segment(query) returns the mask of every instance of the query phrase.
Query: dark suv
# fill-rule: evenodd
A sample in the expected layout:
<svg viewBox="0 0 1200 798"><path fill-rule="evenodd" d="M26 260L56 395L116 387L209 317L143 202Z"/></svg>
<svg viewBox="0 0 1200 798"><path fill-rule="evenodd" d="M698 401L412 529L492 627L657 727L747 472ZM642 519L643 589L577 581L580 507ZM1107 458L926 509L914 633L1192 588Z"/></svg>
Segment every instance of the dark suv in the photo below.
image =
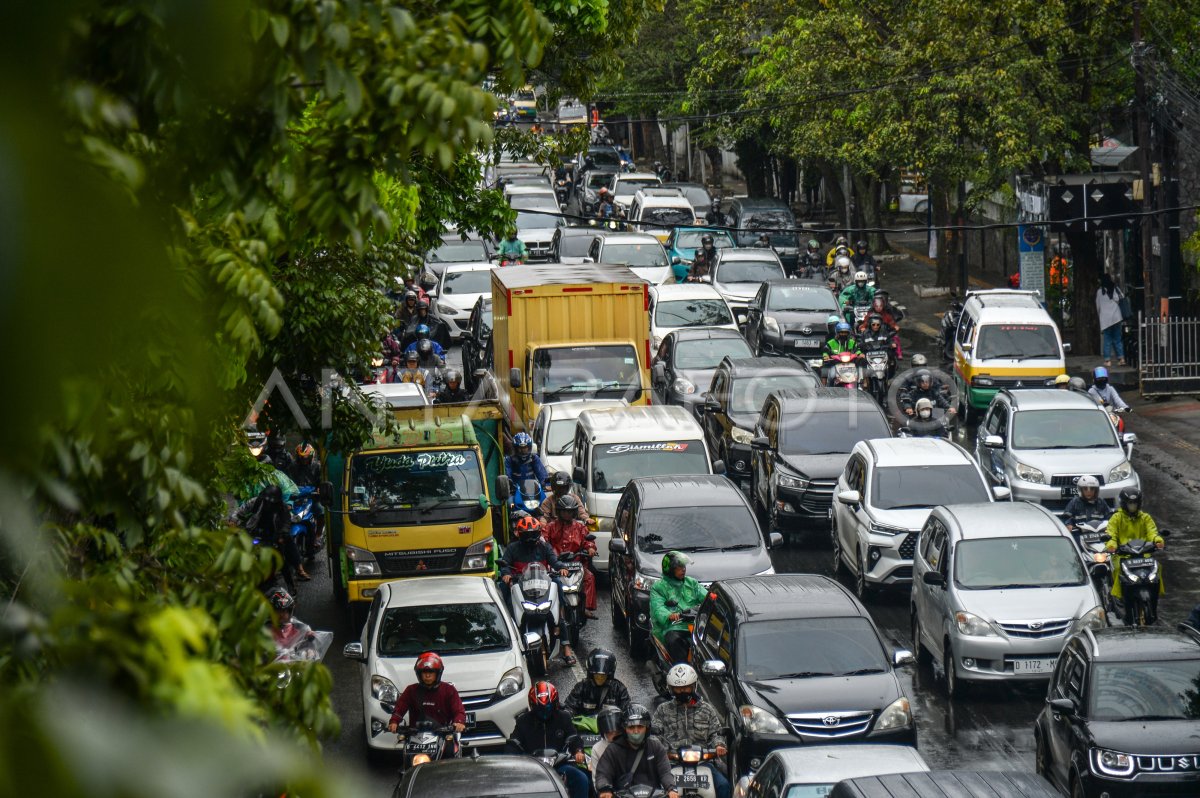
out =
<svg viewBox="0 0 1200 798"><path fill-rule="evenodd" d="M831 291L825 286L814 282L791 280L777 280L763 283L747 308L746 338L757 354L778 354L801 359L814 368L820 368L823 348L828 338L828 318L839 314L839 306Z"/></svg>
<svg viewBox="0 0 1200 798"><path fill-rule="evenodd" d="M917 734L910 707L894 668L914 661L910 651L890 648L862 604L840 583L819 574L790 574L713 582L698 612L693 639L700 675L700 691L733 730L730 748L734 778L747 770L757 770L771 749L802 744L884 742L916 745Z"/></svg>
<svg viewBox="0 0 1200 798"><path fill-rule="evenodd" d="M492 297L486 294L479 297L470 314L466 329L461 336L462 346L462 358L466 390L473 393L478 389L480 382L477 371L490 371L492 364L491 346L492 328Z"/></svg>
<svg viewBox="0 0 1200 798"><path fill-rule="evenodd" d="M815 390L819 387L819 380L806 365L781 357L731 358L725 357L718 366L700 408L706 443L713 456L726 462L730 478L746 479L750 477L750 444L763 402L772 391L780 389Z"/></svg>
<svg viewBox="0 0 1200 798"><path fill-rule="evenodd" d="M1036 763L1038 772L1071 796L1153 796L1200 795L1200 632L1182 625L1177 632L1161 628L1109 628L1082 631L1068 640L1052 674L1046 705L1035 721Z"/></svg>

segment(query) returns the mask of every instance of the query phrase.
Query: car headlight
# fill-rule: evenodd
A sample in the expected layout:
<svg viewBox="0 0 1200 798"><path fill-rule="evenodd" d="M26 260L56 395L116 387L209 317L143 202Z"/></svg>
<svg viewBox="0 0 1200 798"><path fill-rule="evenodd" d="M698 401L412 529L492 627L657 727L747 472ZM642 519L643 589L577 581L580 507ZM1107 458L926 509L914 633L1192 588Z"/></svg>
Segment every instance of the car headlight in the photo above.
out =
<svg viewBox="0 0 1200 798"><path fill-rule="evenodd" d="M436 306L437 311L441 314L448 315L453 315L458 312L455 307L441 303L437 303Z"/></svg>
<svg viewBox="0 0 1200 798"><path fill-rule="evenodd" d="M1107 749L1093 748L1090 752L1090 761L1093 772L1099 775L1126 777L1132 775L1134 768L1134 758L1128 754Z"/></svg>
<svg viewBox="0 0 1200 798"><path fill-rule="evenodd" d="M397 688L391 680L385 677L378 675L372 675L371 680L371 692L373 697L383 703L388 704L395 704L399 696L399 692Z"/></svg>
<svg viewBox="0 0 1200 798"><path fill-rule="evenodd" d="M734 443L749 445L753 438L753 434L751 431L736 427L732 427L730 431L730 436Z"/></svg>
<svg viewBox="0 0 1200 798"><path fill-rule="evenodd" d="M980 387L991 387L995 385L995 382L993 378L984 376L977 376L972 379L972 385Z"/></svg>
<svg viewBox="0 0 1200 798"><path fill-rule="evenodd" d="M521 668L515 667L506 672L502 677L498 685L497 692L502 697L507 697L517 693L524 687L524 675Z"/></svg>
<svg viewBox="0 0 1200 798"><path fill-rule="evenodd" d="M763 321L763 325L766 330L771 333L778 334L780 330L778 321L772 317L766 316Z"/></svg>
<svg viewBox="0 0 1200 798"><path fill-rule="evenodd" d="M894 537L895 536L910 531L902 528L885 525L877 522L871 522L869 529L870 533Z"/></svg>
<svg viewBox="0 0 1200 798"><path fill-rule="evenodd" d="M741 717L746 730L753 733L786 734L788 730L779 719L769 712L753 705L741 705L740 710Z"/></svg>
<svg viewBox="0 0 1200 798"><path fill-rule="evenodd" d="M675 393L683 395L689 395L695 393L696 387L692 382L684 378L680 377L675 379L672 385L672 389Z"/></svg>
<svg viewBox="0 0 1200 798"><path fill-rule="evenodd" d="M1106 614L1104 610L1101 606L1097 606L1090 610L1074 622L1072 629L1072 634L1086 629L1101 629L1107 626Z"/></svg>
<svg viewBox="0 0 1200 798"><path fill-rule="evenodd" d="M1123 481L1129 478L1132 473L1132 464L1126 460L1110 470L1107 480L1109 483Z"/></svg>
<svg viewBox="0 0 1200 798"><path fill-rule="evenodd" d="M1042 471L1022 463L1015 464L1015 471L1017 476L1020 480L1032 483L1045 483L1045 477Z"/></svg>
<svg viewBox="0 0 1200 798"><path fill-rule="evenodd" d="M913 721L909 702L906 697L901 697L888 706L880 715L875 727L875 731L882 731L911 726Z"/></svg>
<svg viewBox="0 0 1200 798"><path fill-rule="evenodd" d="M809 480L798 477L793 477L781 474L777 474L777 483L778 487L799 490L805 490L808 486Z"/></svg>
<svg viewBox="0 0 1200 798"><path fill-rule="evenodd" d="M380 567L373 553L364 549L346 545L344 549L351 564L351 569L355 577L372 576L381 576Z"/></svg>
<svg viewBox="0 0 1200 798"><path fill-rule="evenodd" d="M492 538L487 538L468 547L464 555L463 566L463 570L467 571L474 570L483 570L487 568L489 564L490 556L494 546L494 542Z"/></svg>
<svg viewBox="0 0 1200 798"><path fill-rule="evenodd" d="M647 575L638 574L633 581L633 589L638 591L649 592L656 581L657 581L655 577Z"/></svg>
<svg viewBox="0 0 1200 798"><path fill-rule="evenodd" d="M993 637L999 636L994 626L982 618L967 612L960 611L955 614L956 623L960 633L967 636Z"/></svg>

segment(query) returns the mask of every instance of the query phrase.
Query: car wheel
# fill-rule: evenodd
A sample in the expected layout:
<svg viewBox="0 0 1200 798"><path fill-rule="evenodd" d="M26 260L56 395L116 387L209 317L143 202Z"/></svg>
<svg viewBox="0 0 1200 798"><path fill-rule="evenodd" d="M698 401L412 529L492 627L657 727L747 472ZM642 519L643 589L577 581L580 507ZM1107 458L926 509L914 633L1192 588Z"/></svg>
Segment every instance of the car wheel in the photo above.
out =
<svg viewBox="0 0 1200 798"><path fill-rule="evenodd" d="M873 587L868 581L866 577L866 567L860 550L857 556L856 561L856 572L854 581L855 593L858 598L865 603L871 599L873 595Z"/></svg>
<svg viewBox="0 0 1200 798"><path fill-rule="evenodd" d="M963 698L966 692L966 685L957 675L954 654L949 640L944 642L943 657L943 667L944 681L948 698L954 700Z"/></svg>
<svg viewBox="0 0 1200 798"><path fill-rule="evenodd" d="M1037 774L1050 781L1049 766L1049 756L1043 736L1039 728L1035 724L1035 770Z"/></svg>
<svg viewBox="0 0 1200 798"><path fill-rule="evenodd" d="M628 620L623 611L618 606L614 597L610 593L610 610L612 625L615 629L623 630Z"/></svg>
<svg viewBox="0 0 1200 798"><path fill-rule="evenodd" d="M842 557L842 548L835 515L831 516L831 541L833 553L832 556L832 562L833 578L837 579L843 571L845 567Z"/></svg>
<svg viewBox="0 0 1200 798"><path fill-rule="evenodd" d="M912 640L912 647L918 668L923 665L928 663L931 659L930 655L921 642L921 636L918 616L914 608L910 612L910 632Z"/></svg>

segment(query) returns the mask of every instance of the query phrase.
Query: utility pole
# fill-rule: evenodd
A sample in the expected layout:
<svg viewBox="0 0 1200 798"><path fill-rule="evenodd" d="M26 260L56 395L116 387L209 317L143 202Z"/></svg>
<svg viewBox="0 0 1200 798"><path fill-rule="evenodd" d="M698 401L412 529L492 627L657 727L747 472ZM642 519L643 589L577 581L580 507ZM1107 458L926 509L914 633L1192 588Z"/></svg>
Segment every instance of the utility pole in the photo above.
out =
<svg viewBox="0 0 1200 798"><path fill-rule="evenodd" d="M1141 217L1142 280L1144 289L1143 309L1147 317L1157 315L1157 303L1164 294L1160 294L1161 270L1154 261L1152 251L1152 239L1154 235L1154 217L1148 213L1154 209L1151 170L1151 130L1146 86L1144 74L1146 63L1145 43L1142 38L1141 17L1141 5L1139 0L1132 0L1132 59L1135 77L1135 108L1137 115L1137 124L1139 167L1142 188L1141 209L1146 214Z"/></svg>

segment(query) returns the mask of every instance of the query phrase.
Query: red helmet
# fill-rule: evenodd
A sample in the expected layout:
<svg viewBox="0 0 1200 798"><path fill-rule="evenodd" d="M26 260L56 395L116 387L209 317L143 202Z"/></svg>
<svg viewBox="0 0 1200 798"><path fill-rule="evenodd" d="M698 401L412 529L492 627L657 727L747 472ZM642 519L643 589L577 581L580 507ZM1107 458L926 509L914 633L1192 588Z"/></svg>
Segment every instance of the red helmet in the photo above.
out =
<svg viewBox="0 0 1200 798"><path fill-rule="evenodd" d="M530 711L544 720L548 720L558 707L559 702L557 689L553 684L547 681L538 681L533 683L528 692L528 703Z"/></svg>
<svg viewBox="0 0 1200 798"><path fill-rule="evenodd" d="M430 671L436 673L436 679L433 686L437 686L440 682L444 669L444 665L440 656L433 652L425 652L418 656L414 665L414 670L418 676L418 681L420 681L420 673Z"/></svg>
<svg viewBox="0 0 1200 798"><path fill-rule="evenodd" d="M536 536L540 536L540 526L538 522L533 516L525 515L518 520L515 527L515 531L519 537L524 538L528 535L531 539Z"/></svg>

